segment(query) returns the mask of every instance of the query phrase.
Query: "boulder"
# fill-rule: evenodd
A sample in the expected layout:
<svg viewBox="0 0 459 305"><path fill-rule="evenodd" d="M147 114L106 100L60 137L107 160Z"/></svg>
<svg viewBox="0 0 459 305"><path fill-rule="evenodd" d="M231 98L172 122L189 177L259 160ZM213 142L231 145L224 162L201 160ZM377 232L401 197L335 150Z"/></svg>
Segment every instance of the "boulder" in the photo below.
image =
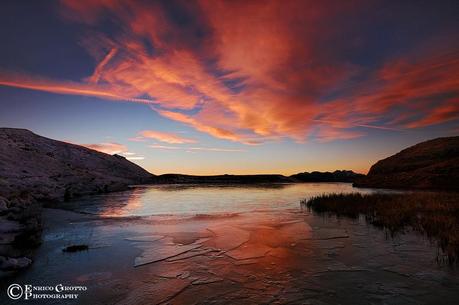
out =
<svg viewBox="0 0 459 305"><path fill-rule="evenodd" d="M8 271L12 271L22 269L28 267L32 262L31 258L23 257L15 258L11 258L0 256L0 270Z"/></svg>

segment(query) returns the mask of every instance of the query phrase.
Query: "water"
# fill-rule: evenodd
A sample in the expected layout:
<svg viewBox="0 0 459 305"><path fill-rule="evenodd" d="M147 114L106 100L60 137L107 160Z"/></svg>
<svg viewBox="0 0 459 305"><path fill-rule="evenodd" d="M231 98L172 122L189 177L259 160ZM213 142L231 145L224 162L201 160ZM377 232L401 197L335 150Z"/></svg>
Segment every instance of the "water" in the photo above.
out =
<svg viewBox="0 0 459 305"><path fill-rule="evenodd" d="M392 238L376 227L368 226L363 219L351 219L319 216L300 209L300 200L325 193L377 192L371 189L357 189L346 183L304 183L248 186L218 186L188 185L138 186L124 192L85 197L66 203L65 207L96 215L83 214L54 209L45 209L43 216L43 244L36 250L32 267L0 282L0 290L4 292L11 283L54 286L61 283L65 285L83 285L88 289L75 300L49 300L51 304L129 304L336 304L354 305L421 304L459 304L459 274L457 270L438 265L435 260L437 250L427 239L415 234L405 234ZM70 245L87 245L89 250L67 254L61 250ZM1 293L0 304L19 304Z"/></svg>
<svg viewBox="0 0 459 305"><path fill-rule="evenodd" d="M300 209L300 200L323 194L336 193L350 193L354 192L367 193L377 192L373 189L354 188L350 183L300 183L294 184L232 185L171 185L149 186L137 186L127 191L83 198L66 204L66 207L88 213L99 214L105 216L125 216L176 215L221 214L226 214L255 211L267 211L291 209Z"/></svg>

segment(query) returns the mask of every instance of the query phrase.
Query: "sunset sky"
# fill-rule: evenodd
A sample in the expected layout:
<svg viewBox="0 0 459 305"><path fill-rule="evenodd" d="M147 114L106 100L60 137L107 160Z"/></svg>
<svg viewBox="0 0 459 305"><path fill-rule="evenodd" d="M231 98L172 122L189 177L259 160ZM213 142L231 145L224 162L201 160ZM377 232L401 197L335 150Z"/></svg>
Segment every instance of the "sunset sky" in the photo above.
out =
<svg viewBox="0 0 459 305"><path fill-rule="evenodd" d="M150 1L80 0L76 1L1 1L0 7L0 127L27 128L43 136L83 145L109 153L122 154L153 173L222 174L280 173L285 174L316 170L349 169L365 173L374 162L423 140L459 134L459 1L375 1Z"/></svg>

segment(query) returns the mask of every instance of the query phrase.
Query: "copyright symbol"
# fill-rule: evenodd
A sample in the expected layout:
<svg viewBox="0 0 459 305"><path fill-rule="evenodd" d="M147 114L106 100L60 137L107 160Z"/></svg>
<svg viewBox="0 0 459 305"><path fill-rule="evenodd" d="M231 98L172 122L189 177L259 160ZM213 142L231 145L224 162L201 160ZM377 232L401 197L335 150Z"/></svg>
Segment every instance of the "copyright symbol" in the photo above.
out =
<svg viewBox="0 0 459 305"><path fill-rule="evenodd" d="M23 288L18 284L11 284L7 289L7 293L8 297L14 300L20 299L23 294Z"/></svg>

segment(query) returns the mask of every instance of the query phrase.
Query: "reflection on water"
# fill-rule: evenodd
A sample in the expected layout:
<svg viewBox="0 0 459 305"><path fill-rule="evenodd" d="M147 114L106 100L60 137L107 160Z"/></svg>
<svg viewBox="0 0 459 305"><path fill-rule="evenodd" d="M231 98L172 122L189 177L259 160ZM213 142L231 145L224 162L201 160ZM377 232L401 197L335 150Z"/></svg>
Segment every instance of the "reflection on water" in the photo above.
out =
<svg viewBox="0 0 459 305"><path fill-rule="evenodd" d="M0 285L0 290L5 291L7 284L14 283L85 285L89 289L75 301L62 304L106 304L127 305L150 304L336 304L350 305L425 304L456 305L459 298L457 290L459 278L455 270L443 269L434 263L435 251L428 242L411 233L389 240L383 232L373 227L367 227L363 221L320 217L291 210L264 212L241 213L227 217L219 214L202 217L153 216L146 218L101 218L54 210L45 212L45 220L48 224L58 219L68 219L64 224L47 227L44 232L44 242L38 251L31 269ZM69 254L60 250L70 244L88 244L90 250ZM18 304L3 294L0 298L0 304Z"/></svg>
<svg viewBox="0 0 459 305"><path fill-rule="evenodd" d="M70 203L79 210L106 215L159 215L147 217L121 217L107 218L51 209L44 212L43 244L37 251L33 266L9 281L0 282L0 290L5 291L7 284L14 283L85 285L89 289L75 301L62 304L112 304L123 305L156 304L340 304L348 305L387 304L457 304L459 277L458 271L439 267L435 262L436 249L426 240L414 234L401 235L391 240L379 229L366 225L364 219L325 218L299 210L300 199L329 192L374 192L369 189L355 189L349 184L336 183L257 186L159 186L137 187L129 191L84 198ZM62 253L63 247L76 244L88 245L89 250L75 253ZM18 304L3 293L0 297L0 304ZM183 213L193 217L182 217Z"/></svg>
<svg viewBox="0 0 459 305"><path fill-rule="evenodd" d="M326 193L347 193L354 192L369 193L375 190L354 188L348 183L299 183L296 184L233 185L171 185L149 186L138 186L128 191L84 198L69 203L68 207L84 212L100 214L106 216L137 216L160 215L192 215L201 214L234 213L253 211L261 211L285 209L297 209L301 199L307 198Z"/></svg>

